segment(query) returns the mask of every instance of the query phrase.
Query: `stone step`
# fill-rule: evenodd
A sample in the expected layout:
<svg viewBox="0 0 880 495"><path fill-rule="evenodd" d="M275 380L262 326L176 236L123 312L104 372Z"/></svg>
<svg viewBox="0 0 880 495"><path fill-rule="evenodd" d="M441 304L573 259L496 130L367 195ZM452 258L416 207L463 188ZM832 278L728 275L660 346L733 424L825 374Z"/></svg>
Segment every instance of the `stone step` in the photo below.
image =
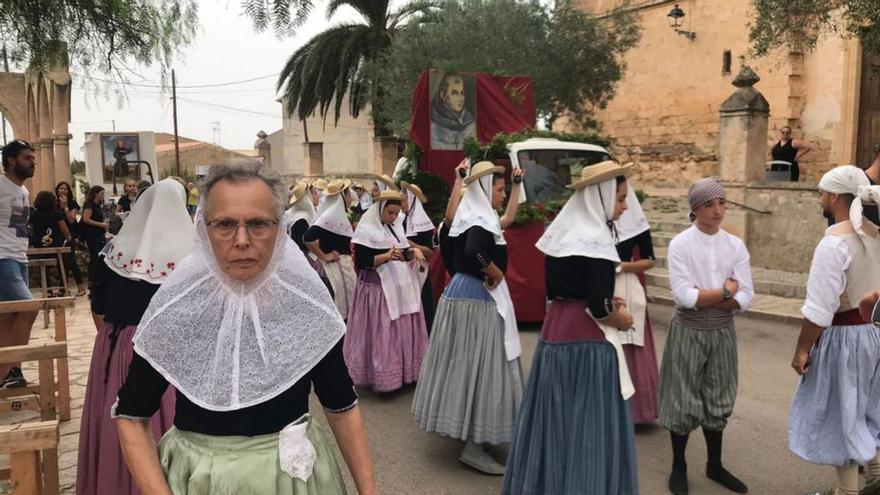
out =
<svg viewBox="0 0 880 495"><path fill-rule="evenodd" d="M801 274L753 268L753 281L756 294L795 299L802 302L806 296L806 274ZM669 288L669 282L668 269L666 255L666 248L655 248L655 268L646 273L647 284Z"/></svg>
<svg viewBox="0 0 880 495"><path fill-rule="evenodd" d="M668 247L669 243L677 234L666 232L659 231L654 233L652 230L651 234L653 245L656 250L661 247Z"/></svg>
<svg viewBox="0 0 880 495"><path fill-rule="evenodd" d="M661 232L668 233L677 234L689 228L692 224L687 222L685 219L680 220L654 219L649 218L652 234Z"/></svg>
<svg viewBox="0 0 880 495"><path fill-rule="evenodd" d="M802 319L800 311L802 300L762 294L755 294L751 308L744 314L754 318L790 324L799 324ZM649 284L646 289L648 302L674 306L674 302L670 290L666 287L653 286Z"/></svg>

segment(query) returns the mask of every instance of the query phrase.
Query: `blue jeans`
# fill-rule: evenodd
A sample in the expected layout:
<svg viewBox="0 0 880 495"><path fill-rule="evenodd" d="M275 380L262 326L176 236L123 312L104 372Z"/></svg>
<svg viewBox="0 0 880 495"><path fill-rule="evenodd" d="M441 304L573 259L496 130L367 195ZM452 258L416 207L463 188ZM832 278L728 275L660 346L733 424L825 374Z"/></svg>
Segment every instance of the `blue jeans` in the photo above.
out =
<svg viewBox="0 0 880 495"><path fill-rule="evenodd" d="M27 264L8 258L0 258L0 301L4 302L22 300L28 300L32 299L32 295L29 290L28 285L28 269Z"/></svg>

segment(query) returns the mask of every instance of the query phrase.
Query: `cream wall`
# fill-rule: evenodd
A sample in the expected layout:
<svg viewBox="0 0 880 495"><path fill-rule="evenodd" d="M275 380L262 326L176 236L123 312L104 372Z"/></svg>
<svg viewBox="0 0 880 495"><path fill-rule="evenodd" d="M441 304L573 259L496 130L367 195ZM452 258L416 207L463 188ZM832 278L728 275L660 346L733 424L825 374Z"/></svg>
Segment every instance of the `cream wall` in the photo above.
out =
<svg viewBox="0 0 880 495"><path fill-rule="evenodd" d="M86 174L88 182L92 185L102 185L109 190L113 184L103 181L102 170L102 156L100 138L100 134L134 134L134 132L112 131L105 132L90 132L85 134L84 149L84 155L86 166ZM156 180L160 179L159 175L154 144L155 140L153 132L137 132L139 139L139 158L150 163ZM141 166L141 179L148 180L149 177L146 166ZM116 185L121 191L121 182Z"/></svg>
<svg viewBox="0 0 880 495"><path fill-rule="evenodd" d="M731 84L740 67L739 58L749 50L748 25L750 0L692 0L677 2L686 13L683 29L696 32L696 41L690 41L669 27L666 15L676 2L637 2L643 33L641 43L626 54L627 72L610 104L596 114L604 132L617 140L615 151L618 159L636 161L643 181L681 185L695 178L717 173L719 106L735 89ZM852 135L847 136L846 122L853 119L853 109L847 103L854 97L851 70L843 49L859 49L839 39L823 39L815 52L805 55L775 53L759 60L745 60L762 79L755 87L769 100L771 113L768 134L768 148L776 141L778 128L789 123L794 129L795 137L817 142L821 150L801 162L802 179L815 179L831 166L852 159ZM578 6L590 12L602 12L612 6L613 0L582 0ZM730 50L732 55L732 73L722 74L723 50Z"/></svg>

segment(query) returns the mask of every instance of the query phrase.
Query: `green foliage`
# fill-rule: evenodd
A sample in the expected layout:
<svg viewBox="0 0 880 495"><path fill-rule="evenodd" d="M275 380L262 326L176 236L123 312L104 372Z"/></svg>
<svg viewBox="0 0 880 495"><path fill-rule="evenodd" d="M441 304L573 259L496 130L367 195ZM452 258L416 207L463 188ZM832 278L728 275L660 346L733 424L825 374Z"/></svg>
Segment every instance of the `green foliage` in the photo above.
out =
<svg viewBox="0 0 880 495"><path fill-rule="evenodd" d="M115 80L122 80L130 62L147 65L158 63L163 69L169 65L173 54L192 40L197 24L197 0L117 0L109 1L51 0L32 1L18 0L0 0L0 38L12 63L26 66L37 72L66 64L84 74L92 74L96 71L110 74Z"/></svg>
<svg viewBox="0 0 880 495"><path fill-rule="evenodd" d="M644 201L648 196L646 192L645 194L645 191L641 189L636 189L635 192L636 197L640 204L644 203Z"/></svg>
<svg viewBox="0 0 880 495"><path fill-rule="evenodd" d="M550 138L562 141L593 144L608 148L612 143L612 138L593 133L568 133L543 130L528 129L519 133L497 134L490 143L483 145L473 137L467 137L463 143L463 153L474 163L485 160L509 159L508 145L524 141L531 138Z"/></svg>
<svg viewBox="0 0 880 495"><path fill-rule="evenodd" d="M173 177L177 177L182 179L186 184L191 182L195 184L199 183L198 179L194 173L191 173L185 170L181 170L180 174L175 174L172 169L164 169L160 171L158 180L162 180L166 178Z"/></svg>
<svg viewBox="0 0 880 495"><path fill-rule="evenodd" d="M526 224L534 222L549 222L553 220L571 196L571 191L567 190L559 197L542 203L538 202L534 203L529 202L519 205L514 224Z"/></svg>
<svg viewBox="0 0 880 495"><path fill-rule="evenodd" d="M442 221L445 214L446 206L450 196L450 188L446 181L441 177L437 175L424 172L414 172L412 168L408 168L397 178L398 182L405 181L417 185L423 192L429 201L423 205L427 214L436 225Z"/></svg>
<svg viewBox="0 0 880 495"><path fill-rule="evenodd" d="M85 172L85 162L81 160L75 159L70 162L70 171L71 175L84 174Z"/></svg>
<svg viewBox="0 0 880 495"><path fill-rule="evenodd" d="M410 123L412 92L423 70L436 69L452 72L484 72L496 75L523 75L532 78L538 115L549 124L565 113L584 128L596 126L591 117L593 109L604 107L613 96L616 83L622 78L625 68L622 55L639 41L640 29L635 13L621 9L601 20L579 10L565 1L558 2L555 7L533 0L450 0L420 23L400 32L393 40L390 52L374 61L366 68L386 89L374 111L374 118L381 119L397 136L407 136Z"/></svg>
<svg viewBox="0 0 880 495"><path fill-rule="evenodd" d="M838 33L857 37L861 40L866 52L880 55L880 2L873 0L843 0L832 2L825 0L753 0L753 11L750 26L750 36L753 52L759 56L767 55L772 49L781 47L798 52L807 51L814 48L820 35L824 33Z"/></svg>

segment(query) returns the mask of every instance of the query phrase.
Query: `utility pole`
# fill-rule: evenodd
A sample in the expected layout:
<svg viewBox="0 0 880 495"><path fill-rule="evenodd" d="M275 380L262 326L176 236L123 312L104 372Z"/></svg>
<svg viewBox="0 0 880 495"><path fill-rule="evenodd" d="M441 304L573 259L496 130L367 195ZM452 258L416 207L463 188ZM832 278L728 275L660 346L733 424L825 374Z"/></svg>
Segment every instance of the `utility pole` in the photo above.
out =
<svg viewBox="0 0 880 495"><path fill-rule="evenodd" d="M212 133L212 139L214 145L220 145L221 129L221 121L213 121L209 123L213 124Z"/></svg>
<svg viewBox="0 0 880 495"><path fill-rule="evenodd" d="M176 86L176 78L174 69L172 69L172 92L173 114L174 140L175 144L175 161L176 175L180 177L180 165L179 146L178 123L177 109Z"/></svg>
<svg viewBox="0 0 880 495"><path fill-rule="evenodd" d="M115 120L116 119L112 119L111 121L112 125L112 131L114 132L116 131Z"/></svg>
<svg viewBox="0 0 880 495"><path fill-rule="evenodd" d="M4 42L2 46L2 55L4 72L9 72L8 60L6 47ZM2 134L4 146L8 142L7 135L6 122L5 113L2 116Z"/></svg>

